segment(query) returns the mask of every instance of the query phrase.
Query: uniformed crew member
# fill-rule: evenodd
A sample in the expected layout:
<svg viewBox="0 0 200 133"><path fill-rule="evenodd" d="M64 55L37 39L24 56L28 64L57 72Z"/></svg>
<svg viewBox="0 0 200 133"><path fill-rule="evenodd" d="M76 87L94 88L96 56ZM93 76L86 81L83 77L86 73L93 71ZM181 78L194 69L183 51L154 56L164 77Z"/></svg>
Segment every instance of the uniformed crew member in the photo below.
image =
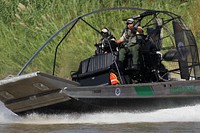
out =
<svg viewBox="0 0 200 133"><path fill-rule="evenodd" d="M124 45L124 47L119 50L119 63L122 64L123 64L124 61L127 54L127 53L132 54L132 63L131 68L137 70L139 69L138 52L139 54L139 43L138 45L137 40L136 33L138 32L142 33L143 31L140 26L138 29L138 30L137 32L137 27L134 27L134 19L131 18L126 21L127 27L127 28L123 34L121 38L115 41L118 45L119 44L123 43Z"/></svg>
<svg viewBox="0 0 200 133"><path fill-rule="evenodd" d="M95 52L97 54L103 54L111 52L111 48L110 50L111 47L113 52L114 52L118 50L118 48L115 43L115 38L107 28L103 28L101 31L102 39L101 37L100 41L96 44L95 45L97 49Z"/></svg>

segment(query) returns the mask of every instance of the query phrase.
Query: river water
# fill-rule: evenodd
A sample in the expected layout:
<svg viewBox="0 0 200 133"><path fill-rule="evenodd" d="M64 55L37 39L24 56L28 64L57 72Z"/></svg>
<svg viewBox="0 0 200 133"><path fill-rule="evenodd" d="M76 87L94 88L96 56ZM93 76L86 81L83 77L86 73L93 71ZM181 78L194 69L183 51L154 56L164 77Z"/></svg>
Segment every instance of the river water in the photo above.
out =
<svg viewBox="0 0 200 133"><path fill-rule="evenodd" d="M18 116L13 113L9 110L0 102L0 133L75 133L79 132L84 133L115 133L119 132L128 133L146 133L144 132L153 133L157 132L162 133L169 133L178 132L182 133L193 132L200 133L200 104L192 106L181 107L177 108L157 110L152 112L103 112L99 113L77 114L62 114L58 115L54 114L51 115L39 114L34 113L26 116Z"/></svg>

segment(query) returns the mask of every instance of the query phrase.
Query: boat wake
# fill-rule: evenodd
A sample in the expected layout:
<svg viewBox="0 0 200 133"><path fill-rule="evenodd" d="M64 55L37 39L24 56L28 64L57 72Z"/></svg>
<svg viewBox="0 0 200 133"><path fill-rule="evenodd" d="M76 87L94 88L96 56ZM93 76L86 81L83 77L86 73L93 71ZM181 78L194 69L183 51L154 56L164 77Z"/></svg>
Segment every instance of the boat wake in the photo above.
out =
<svg viewBox="0 0 200 133"><path fill-rule="evenodd" d="M130 123L151 122L200 122L200 118L199 114L200 110L200 104L195 105L193 106L189 106L177 108L167 109L158 110L151 112L103 112L99 113L77 114L63 114L57 115L51 114L53 115L38 114L34 113L26 116L21 117L16 115L6 108L3 104L4 103L0 103L0 124L10 124L14 123L19 124L111 124Z"/></svg>

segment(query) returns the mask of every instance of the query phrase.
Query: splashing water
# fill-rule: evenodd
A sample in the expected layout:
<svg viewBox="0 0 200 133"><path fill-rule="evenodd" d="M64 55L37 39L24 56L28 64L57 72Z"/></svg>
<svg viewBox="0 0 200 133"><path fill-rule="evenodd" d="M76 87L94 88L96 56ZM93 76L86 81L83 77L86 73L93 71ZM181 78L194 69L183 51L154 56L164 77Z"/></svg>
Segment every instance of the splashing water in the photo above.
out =
<svg viewBox="0 0 200 133"><path fill-rule="evenodd" d="M0 102L0 111L1 109L0 114L0 123L11 123L16 117L17 119L17 115L13 113L13 112L6 108L2 102Z"/></svg>
<svg viewBox="0 0 200 133"><path fill-rule="evenodd" d="M3 104L4 103L0 103L0 110L1 108L0 117L0 123L10 123L31 124L110 124L129 123L150 122L200 122L200 118L199 114L200 110L200 105L182 107L178 108L167 109L163 109L151 112L120 112L103 112L99 113L77 114L61 114L57 115L57 114L48 115L42 114L38 114L34 113L26 116L21 117L16 115L6 108Z"/></svg>

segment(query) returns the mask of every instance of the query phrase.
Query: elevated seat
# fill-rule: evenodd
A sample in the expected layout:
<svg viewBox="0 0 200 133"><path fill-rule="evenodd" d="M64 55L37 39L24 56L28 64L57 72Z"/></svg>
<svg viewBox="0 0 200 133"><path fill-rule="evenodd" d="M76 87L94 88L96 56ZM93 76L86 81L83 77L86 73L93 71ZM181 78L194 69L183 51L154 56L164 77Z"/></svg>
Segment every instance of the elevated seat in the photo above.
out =
<svg viewBox="0 0 200 133"><path fill-rule="evenodd" d="M81 85L86 86L105 84L109 84L109 72L113 63L113 58L111 53L106 53L108 54L103 54L95 55L80 62L79 68L77 72L71 73L72 80L79 82Z"/></svg>
<svg viewBox="0 0 200 133"><path fill-rule="evenodd" d="M178 51L175 49L172 49L168 50L165 54L164 52L163 59L166 61L178 61L179 55L178 56Z"/></svg>

